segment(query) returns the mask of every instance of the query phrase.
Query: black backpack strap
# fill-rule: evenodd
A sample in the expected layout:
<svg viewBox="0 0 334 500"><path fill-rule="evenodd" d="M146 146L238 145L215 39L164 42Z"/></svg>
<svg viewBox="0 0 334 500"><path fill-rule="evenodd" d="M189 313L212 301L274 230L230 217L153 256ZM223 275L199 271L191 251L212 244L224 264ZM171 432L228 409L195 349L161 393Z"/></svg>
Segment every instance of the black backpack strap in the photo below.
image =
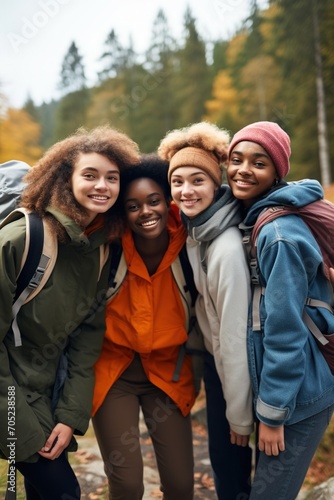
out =
<svg viewBox="0 0 334 500"><path fill-rule="evenodd" d="M194 308L198 292L195 285L192 268L188 257L186 243L179 253L178 258L182 271L183 279L180 279L179 272L176 273L177 267L173 273L184 302L186 294L191 300L191 305L187 299L188 306L189 321L188 328L188 338L185 344L181 345L172 379L174 382L178 382L180 375L184 358L186 354L191 354L192 366L196 395L199 393L203 376L203 366L205 349L203 335L197 324ZM182 283L183 293L180 288ZM172 265L173 272L173 265L176 261Z"/></svg>
<svg viewBox="0 0 334 500"><path fill-rule="evenodd" d="M108 288L106 294L106 301L108 302L114 298L118 294L119 290L127 275L127 265L121 244L115 243L110 244L110 252L111 256L110 261L108 283Z"/></svg>
<svg viewBox="0 0 334 500"><path fill-rule="evenodd" d="M22 346L21 336L17 321L17 316L20 309L26 300L39 285L50 257L42 254L43 250L44 236L44 228L43 223L37 214L29 214L26 219L29 226L27 229L27 235L29 246L26 258L21 271L17 279L17 290L13 301L12 310L12 328L14 336L15 346Z"/></svg>
<svg viewBox="0 0 334 500"><path fill-rule="evenodd" d="M44 229L42 219L35 213L28 213L30 237L30 243L26 259L22 269L17 280L17 286L14 303L23 291L29 284L36 271L42 254L44 238Z"/></svg>
<svg viewBox="0 0 334 500"><path fill-rule="evenodd" d="M194 282L193 273L189 260L186 247L186 242L179 253L179 257L182 268L183 273L185 280L185 284L184 288L185 292L189 292L191 296L192 300L192 306L194 306L198 293Z"/></svg>
<svg viewBox="0 0 334 500"><path fill-rule="evenodd" d="M121 244L115 243L111 243L110 246L110 253L111 255L109 272L108 283L108 287L111 288L115 288L117 284L115 282L115 277L117 272L121 257L122 253L122 248Z"/></svg>

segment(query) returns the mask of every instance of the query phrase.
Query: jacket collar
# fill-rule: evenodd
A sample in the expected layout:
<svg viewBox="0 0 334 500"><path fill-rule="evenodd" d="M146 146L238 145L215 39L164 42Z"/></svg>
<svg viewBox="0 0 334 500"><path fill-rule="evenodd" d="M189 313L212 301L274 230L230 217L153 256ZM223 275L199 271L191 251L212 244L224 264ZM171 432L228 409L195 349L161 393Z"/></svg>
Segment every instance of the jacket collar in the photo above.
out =
<svg viewBox="0 0 334 500"><path fill-rule="evenodd" d="M75 222L73 219L66 215L56 208L49 206L46 211L51 214L63 227L67 234L69 241L71 245L80 247L84 249L93 249L101 245L106 241L106 237L103 228L98 229L91 234L87 237L79 226Z"/></svg>
<svg viewBox="0 0 334 500"><path fill-rule="evenodd" d="M310 179L304 179L299 181L287 182L282 180L262 197L251 206L248 211L244 221L242 227L247 226L248 227L254 225L260 213L265 209L272 206L287 205L291 205L295 207L299 207L304 206L310 203L323 198L324 196L323 190L320 183L316 180Z"/></svg>

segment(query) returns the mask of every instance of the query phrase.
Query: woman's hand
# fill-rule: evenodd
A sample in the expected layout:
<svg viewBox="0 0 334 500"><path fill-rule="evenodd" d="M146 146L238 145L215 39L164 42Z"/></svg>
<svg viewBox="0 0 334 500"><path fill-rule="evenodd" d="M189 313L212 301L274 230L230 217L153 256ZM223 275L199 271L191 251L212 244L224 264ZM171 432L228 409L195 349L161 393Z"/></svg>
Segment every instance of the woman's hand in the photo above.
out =
<svg viewBox="0 0 334 500"><path fill-rule="evenodd" d="M275 427L271 427L261 422L259 424L259 450L263 452L269 456L273 455L275 456L279 455L279 452L285 450L284 433L284 426Z"/></svg>
<svg viewBox="0 0 334 500"><path fill-rule="evenodd" d="M234 444L244 447L245 447L248 445L249 439L249 435L242 435L238 434L232 430L230 430L230 435L231 443Z"/></svg>
<svg viewBox="0 0 334 500"><path fill-rule="evenodd" d="M74 429L64 424L59 423L55 426L47 440L44 446L38 453L43 457L48 459L53 460L59 457L64 450L69 444L73 434Z"/></svg>

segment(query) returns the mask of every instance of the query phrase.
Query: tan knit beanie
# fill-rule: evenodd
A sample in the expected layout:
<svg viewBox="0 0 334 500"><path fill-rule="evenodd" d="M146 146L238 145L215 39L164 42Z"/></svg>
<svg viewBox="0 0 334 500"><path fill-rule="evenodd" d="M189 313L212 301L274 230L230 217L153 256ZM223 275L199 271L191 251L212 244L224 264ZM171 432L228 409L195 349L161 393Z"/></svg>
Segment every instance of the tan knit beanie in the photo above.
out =
<svg viewBox="0 0 334 500"><path fill-rule="evenodd" d="M220 167L218 158L212 153L199 148L188 146L190 147L185 147L176 152L172 157L170 161L168 173L168 180L170 184L172 172L181 167L190 167L192 166L197 167L206 172L213 180L218 187L222 184L222 171Z"/></svg>

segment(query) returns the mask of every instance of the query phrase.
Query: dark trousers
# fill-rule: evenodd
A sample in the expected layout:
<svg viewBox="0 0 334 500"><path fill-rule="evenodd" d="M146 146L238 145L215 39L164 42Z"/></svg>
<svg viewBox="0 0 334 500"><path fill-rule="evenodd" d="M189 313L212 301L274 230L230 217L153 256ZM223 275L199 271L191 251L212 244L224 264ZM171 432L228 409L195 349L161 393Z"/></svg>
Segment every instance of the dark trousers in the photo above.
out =
<svg viewBox="0 0 334 500"><path fill-rule="evenodd" d="M56 460L49 460L42 457L35 463L20 462L16 463L16 467L24 477L27 500L80 500L80 487L77 479L67 459L66 453L64 452Z"/></svg>
<svg viewBox="0 0 334 500"><path fill-rule="evenodd" d="M226 404L223 393L221 383L215 365L213 356L208 353L206 355L204 369L204 379L206 394L207 419L209 442L209 454L214 477L216 492L219 500L248 500L250 492L252 457L252 451L249 446L243 447L231 444L230 439L230 431L228 422L226 418ZM236 391L239 384L243 382L236 381Z"/></svg>
<svg viewBox="0 0 334 500"><path fill-rule="evenodd" d="M161 390L148 380L144 371L139 357L135 357L134 361L110 389L104 401L93 418L93 423L96 436L100 448L109 485L109 498L113 500L141 500L144 494L143 473L143 460L140 443L139 415L141 410L154 448L161 484L160 488L163 493L163 500L193 500L194 468L191 419L189 414L185 418L170 398Z"/></svg>

